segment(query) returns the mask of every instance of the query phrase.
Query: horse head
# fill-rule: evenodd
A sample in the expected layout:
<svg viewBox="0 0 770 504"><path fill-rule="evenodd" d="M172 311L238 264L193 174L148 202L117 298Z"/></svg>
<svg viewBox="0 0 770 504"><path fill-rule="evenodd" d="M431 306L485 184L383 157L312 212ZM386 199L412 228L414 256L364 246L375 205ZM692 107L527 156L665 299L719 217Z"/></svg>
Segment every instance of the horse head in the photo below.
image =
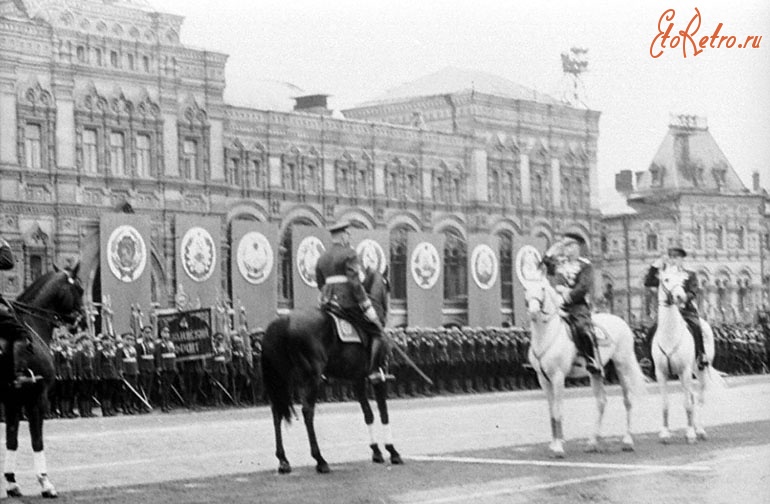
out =
<svg viewBox="0 0 770 504"><path fill-rule="evenodd" d="M86 321L83 300L84 289L78 275L80 263L72 267L60 268L54 265L54 270L43 275L36 280L19 296L14 304L20 312L26 312L35 318L45 320L53 324L63 323L69 325L81 325Z"/></svg>
<svg viewBox="0 0 770 504"><path fill-rule="evenodd" d="M659 283L658 298L660 305L665 306L679 305L687 300L687 295L684 289L684 284L688 277L687 272L677 267L668 266L659 271Z"/></svg>
<svg viewBox="0 0 770 504"><path fill-rule="evenodd" d="M545 277L540 280L529 282L525 285L525 301L530 319L537 322L547 322L557 315L559 308L558 295Z"/></svg>

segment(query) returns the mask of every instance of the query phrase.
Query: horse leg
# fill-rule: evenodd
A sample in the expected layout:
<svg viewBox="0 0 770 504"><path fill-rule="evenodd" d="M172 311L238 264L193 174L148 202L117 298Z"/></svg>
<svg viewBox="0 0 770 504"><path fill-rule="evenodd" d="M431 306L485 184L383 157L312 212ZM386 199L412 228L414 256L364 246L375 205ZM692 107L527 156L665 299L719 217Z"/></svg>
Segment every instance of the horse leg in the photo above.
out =
<svg viewBox="0 0 770 504"><path fill-rule="evenodd" d="M659 439L663 444L667 444L671 437L669 426L669 400L667 392L667 369L662 369L663 367L656 364L655 368L655 372L662 403L662 427L659 433Z"/></svg>
<svg viewBox="0 0 770 504"><path fill-rule="evenodd" d="M555 404L557 403L555 384L555 376L549 380L542 372L538 372L537 377L541 387L544 391L548 402L552 436L552 441L549 446L549 450L554 457L561 458L565 455L563 447L561 417L560 405Z"/></svg>
<svg viewBox="0 0 770 504"><path fill-rule="evenodd" d="M372 461L375 463L384 463L384 458L378 446L374 432L374 415L368 400L366 390L366 382L363 380L356 380L353 384L353 388L355 396L361 407L369 435L370 443L369 445L372 451Z"/></svg>
<svg viewBox="0 0 770 504"><path fill-rule="evenodd" d="M3 469L5 484L5 491L8 497L21 497L22 493L15 477L18 443L18 434L20 419L20 406L12 399L4 403L5 409L6 435L6 452L4 458L5 465Z"/></svg>
<svg viewBox="0 0 770 504"><path fill-rule="evenodd" d="M57 491L48 478L46 457L44 452L43 431L43 416L44 406L41 399L29 405L25 408L27 415L33 453L33 462L34 468L38 481L41 486L41 493L44 498L54 498L58 497Z"/></svg>
<svg viewBox="0 0 770 504"><path fill-rule="evenodd" d="M276 450L275 454L279 462L279 468L278 470L279 474L289 474L292 470L291 466L285 454L282 437L282 417L275 406L271 405L273 419Z"/></svg>
<svg viewBox="0 0 770 504"><path fill-rule="evenodd" d="M607 397L603 379L592 374L590 376L590 381L597 407L597 416L593 435L589 438L586 450L588 452L596 452L600 451L599 446L601 439L601 433L603 418L607 401Z"/></svg>
<svg viewBox="0 0 770 504"><path fill-rule="evenodd" d="M394 447L391 428L389 422L389 416L387 404L387 383L378 383L373 386L376 401L385 438L385 447L390 455L390 461L392 465L400 465L404 463L399 453Z"/></svg>
<svg viewBox="0 0 770 504"><path fill-rule="evenodd" d="M626 432L622 440L622 451L634 451L634 441L631 433L632 431L632 409L633 405L631 395L632 379L631 375L632 371L629 366L625 366L621 365L616 362L616 367L623 395L623 402L626 412Z"/></svg>
<svg viewBox="0 0 770 504"><path fill-rule="evenodd" d="M317 461L316 470L319 473L326 473L330 472L329 466L321 454L314 427L314 413L320 381L320 372L317 378L312 378L306 381L306 388L303 400L302 412L305 425L311 450L311 456Z"/></svg>
<svg viewBox="0 0 770 504"><path fill-rule="evenodd" d="M684 404L687 420L687 426L685 435L688 444L693 444L696 440L696 436L694 424L694 410L695 404L692 375L692 369L687 365L680 376L680 380L682 384L684 399Z"/></svg>
<svg viewBox="0 0 770 504"><path fill-rule="evenodd" d="M696 372L698 379L698 392L697 401L693 408L696 410L700 409L700 412L696 412L693 420L697 439L700 440L706 440L707 436L706 431L700 423L699 419L702 412L705 401L706 377L707 370L697 370Z"/></svg>

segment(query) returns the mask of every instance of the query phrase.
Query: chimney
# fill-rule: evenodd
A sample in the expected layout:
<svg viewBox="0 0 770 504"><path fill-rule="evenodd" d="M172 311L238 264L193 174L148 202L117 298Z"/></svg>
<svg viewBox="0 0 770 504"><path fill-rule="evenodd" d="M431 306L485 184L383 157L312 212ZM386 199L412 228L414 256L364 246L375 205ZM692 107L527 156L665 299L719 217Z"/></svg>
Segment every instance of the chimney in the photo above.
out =
<svg viewBox="0 0 770 504"><path fill-rule="evenodd" d="M312 113L329 116L333 113L327 106L327 99L329 95L321 94L312 94L314 95L299 96L294 98L296 103L293 110L303 112Z"/></svg>
<svg viewBox="0 0 770 504"><path fill-rule="evenodd" d="M760 186L760 179L759 172L755 170L752 174L752 188L753 192L758 193L761 191Z"/></svg>
<svg viewBox="0 0 770 504"><path fill-rule="evenodd" d="M615 190L623 194L627 195L634 191L633 174L631 170L623 170L615 174Z"/></svg>

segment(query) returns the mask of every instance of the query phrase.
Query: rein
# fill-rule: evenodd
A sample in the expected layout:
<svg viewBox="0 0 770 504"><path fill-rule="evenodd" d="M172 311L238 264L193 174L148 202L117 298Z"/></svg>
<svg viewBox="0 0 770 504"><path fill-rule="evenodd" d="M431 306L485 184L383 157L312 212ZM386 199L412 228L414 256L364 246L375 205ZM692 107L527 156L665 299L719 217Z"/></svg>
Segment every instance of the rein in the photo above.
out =
<svg viewBox="0 0 770 504"><path fill-rule="evenodd" d="M15 301L10 301L10 302L14 309L21 313L26 314L41 320L55 324L60 324L66 322L62 316L55 311L37 307L32 305ZM77 321L76 317L73 322L73 323Z"/></svg>

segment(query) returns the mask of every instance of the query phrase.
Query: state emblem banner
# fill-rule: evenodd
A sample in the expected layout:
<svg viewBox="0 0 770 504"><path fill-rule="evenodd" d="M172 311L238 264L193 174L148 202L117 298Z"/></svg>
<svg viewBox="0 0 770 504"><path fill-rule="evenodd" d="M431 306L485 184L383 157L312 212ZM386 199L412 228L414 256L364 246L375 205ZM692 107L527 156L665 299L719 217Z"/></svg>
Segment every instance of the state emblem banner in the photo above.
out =
<svg viewBox="0 0 770 504"><path fill-rule="evenodd" d="M264 328L276 316L277 296L277 263L276 250L279 245L277 225L270 223L241 220L236 220L231 223L231 275L233 303L236 310L243 306L249 330Z"/></svg>
<svg viewBox="0 0 770 504"><path fill-rule="evenodd" d="M545 249L547 245L545 239L541 237L523 236L513 235L514 279L513 285L514 323L518 326L522 326L527 323L528 319L524 289L525 285L529 284L540 279L542 274L539 269L539 264L541 259L541 255L540 251Z"/></svg>
<svg viewBox="0 0 770 504"><path fill-rule="evenodd" d="M443 315L443 281L444 265L443 254L445 237L441 234L423 233L408 233L407 238L407 296L408 322L409 326L438 327L442 325Z"/></svg>
<svg viewBox="0 0 770 504"><path fill-rule="evenodd" d="M331 238L329 232L323 228L307 226L293 226L291 230L292 236L292 253L294 308L301 308L314 307L318 305L319 291L317 287L315 271L317 261L323 253L331 244Z"/></svg>
<svg viewBox="0 0 770 504"><path fill-rule="evenodd" d="M100 278L102 294L110 297L114 311L112 315L112 326L116 332L121 333L130 330L130 311L116 308L138 304L143 310L148 310L151 302L151 277L149 265L151 220L149 216L123 213L105 213L100 217ZM106 327L97 329L103 331Z"/></svg>
<svg viewBox="0 0 770 504"><path fill-rule="evenodd" d="M209 307L214 305L218 295L222 295L220 278L221 272L219 249L221 241L221 219L216 217L197 215L187 215L177 214L175 221L176 269L177 282L181 285L193 306L200 302L200 307Z"/></svg>
<svg viewBox="0 0 770 504"><path fill-rule="evenodd" d="M500 326L503 320L501 308L502 300L499 253L500 247L499 238L491 235L473 234L468 237L468 248L470 252L468 260L468 324L472 326Z"/></svg>

